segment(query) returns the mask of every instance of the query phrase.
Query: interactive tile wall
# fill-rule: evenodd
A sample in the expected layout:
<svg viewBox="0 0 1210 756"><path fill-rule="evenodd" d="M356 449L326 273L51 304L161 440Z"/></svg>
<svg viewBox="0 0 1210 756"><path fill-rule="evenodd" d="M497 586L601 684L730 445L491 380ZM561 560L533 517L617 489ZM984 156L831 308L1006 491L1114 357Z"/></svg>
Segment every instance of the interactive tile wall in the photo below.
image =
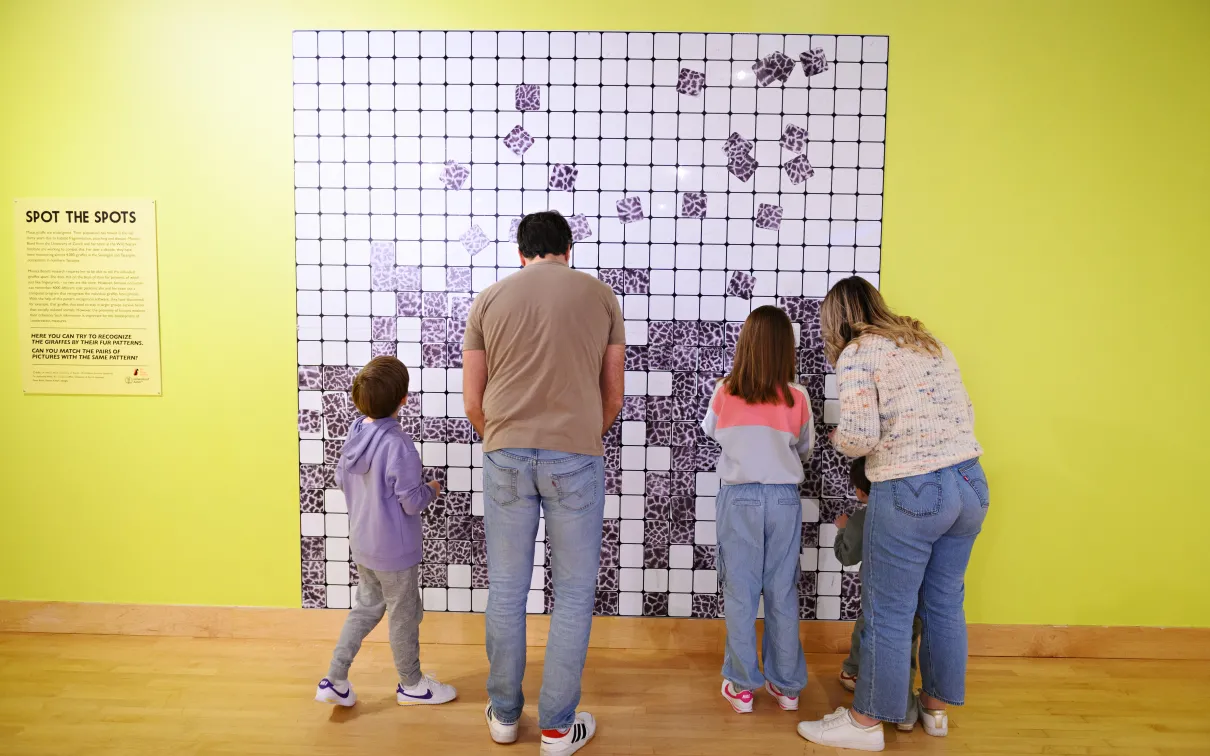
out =
<svg viewBox="0 0 1210 756"><path fill-rule="evenodd" d="M514 236L522 214L553 207L570 218L575 234L574 266L611 284L622 301L628 338L625 408L606 440L607 504L597 603L598 614L716 617L722 613L714 557L717 447L697 429L716 378L728 371L740 325L755 305L778 304L798 323L800 379L809 389L822 441L835 411L833 385L818 332L819 302L832 280L858 273L877 283L880 257L888 39L868 36L561 32L299 31L293 41L302 591L304 607L348 608L357 575L349 556L346 506L333 481L334 462L355 413L347 392L356 369L377 354L396 354L411 368L413 392L401 422L419 444L428 473L449 491L426 512L422 583L426 610L483 611L487 597L480 446L461 406L461 343L472 296L519 267ZM858 610L857 573L842 571L831 551L836 516L853 508L845 461L821 442L803 486L802 618L853 618ZM553 598L544 548L537 548L529 611L549 612Z"/></svg>

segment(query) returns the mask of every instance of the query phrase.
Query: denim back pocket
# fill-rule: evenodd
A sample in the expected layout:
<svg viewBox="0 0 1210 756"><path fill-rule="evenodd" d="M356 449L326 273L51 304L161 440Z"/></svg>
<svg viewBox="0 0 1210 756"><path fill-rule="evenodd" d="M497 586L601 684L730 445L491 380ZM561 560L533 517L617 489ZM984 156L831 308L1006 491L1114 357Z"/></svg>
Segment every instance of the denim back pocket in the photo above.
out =
<svg viewBox="0 0 1210 756"><path fill-rule="evenodd" d="M551 482L558 495L557 501L559 505L565 508L576 511L585 509L597 501L602 481L598 469L598 462L594 460L589 462L584 466L567 474L551 474Z"/></svg>
<svg viewBox="0 0 1210 756"><path fill-rule="evenodd" d="M518 470L499 466L491 459L490 455L484 455L484 494L499 506L511 504L519 499L517 488Z"/></svg>
<svg viewBox="0 0 1210 756"><path fill-rule="evenodd" d="M990 497L988 483L979 459L976 458L958 466L958 472L974 491L980 503L981 507L985 509L989 507Z"/></svg>
<svg viewBox="0 0 1210 756"><path fill-rule="evenodd" d="M941 510L943 493L940 473L934 472L891 481L891 485L895 509L912 517L921 518L937 514Z"/></svg>

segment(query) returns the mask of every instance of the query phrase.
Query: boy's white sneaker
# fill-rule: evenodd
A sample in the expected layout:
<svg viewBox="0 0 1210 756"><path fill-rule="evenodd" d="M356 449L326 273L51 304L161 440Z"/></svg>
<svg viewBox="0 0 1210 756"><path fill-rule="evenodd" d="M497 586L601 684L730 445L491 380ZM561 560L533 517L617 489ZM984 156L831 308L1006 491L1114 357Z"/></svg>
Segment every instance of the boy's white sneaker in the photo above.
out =
<svg viewBox="0 0 1210 756"><path fill-rule="evenodd" d="M357 697L350 684L347 680L342 682L336 683L325 677L319 683L316 690L315 698L316 702L327 703L347 707L351 707L357 702Z"/></svg>
<svg viewBox="0 0 1210 756"><path fill-rule="evenodd" d="M765 687L766 691L776 700L780 708L785 711L794 711L798 710L799 704L799 700L798 696L791 696L784 694L771 683L766 680Z"/></svg>
<svg viewBox="0 0 1210 756"><path fill-rule="evenodd" d="M454 687L440 682L426 674L415 686L405 687L401 684L397 685L396 694L397 704L401 706L422 705L433 705L446 703L455 699L457 695Z"/></svg>
<svg viewBox="0 0 1210 756"><path fill-rule="evenodd" d="M920 721L926 733L931 736L938 737L945 737L948 733L948 715L945 709L938 710L925 708L917 696L916 704Z"/></svg>
<svg viewBox="0 0 1210 756"><path fill-rule="evenodd" d="M721 688L721 693L724 698L731 706L735 712L741 714L753 712L753 695L751 691L745 690L737 690L729 681L724 679Z"/></svg>
<svg viewBox="0 0 1210 756"><path fill-rule="evenodd" d="M592 715L586 712L577 712L575 719L571 727L564 731L550 730L543 730L540 749L540 756L564 756L574 753L584 747L595 734L595 720Z"/></svg>
<svg viewBox="0 0 1210 756"><path fill-rule="evenodd" d="M881 722L869 727L863 727L853 720L848 709L841 707L821 720L800 722L797 727L798 733L810 742L826 746L876 752L884 749L884 736Z"/></svg>
<svg viewBox="0 0 1210 756"><path fill-rule="evenodd" d="M499 721L495 716L492 705L489 701L485 709L485 716L489 729L490 735L493 741L499 744L509 744L513 743L517 740L519 727L518 723L506 724Z"/></svg>

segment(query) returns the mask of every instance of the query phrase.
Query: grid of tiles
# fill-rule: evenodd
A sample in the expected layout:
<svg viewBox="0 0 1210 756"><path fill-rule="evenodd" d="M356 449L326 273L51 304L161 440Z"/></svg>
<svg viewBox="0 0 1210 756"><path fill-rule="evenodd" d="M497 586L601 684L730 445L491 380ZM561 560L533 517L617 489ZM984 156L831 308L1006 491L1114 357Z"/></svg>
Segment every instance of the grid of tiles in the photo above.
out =
<svg viewBox="0 0 1210 756"><path fill-rule="evenodd" d="M424 514L423 592L426 610L483 611L488 595L482 505L482 450L461 406L461 341L473 294L518 269L515 228L522 214L553 207L570 218L576 240L573 265L611 284L622 301L628 339L625 407L606 439L607 501L596 609L600 615L721 616L714 519L716 446L697 429L715 380L729 369L740 324L753 307L772 303L789 311L799 336L799 369L825 440L836 410L834 386L818 334L819 301L833 280L858 273L877 284L880 258L888 39L868 36L573 32L299 31L293 41L302 589L304 607L348 608L358 576L349 558L347 511L332 468L354 414L348 393L355 370L377 354L397 354L412 370L412 395L400 421L420 446L427 475L444 483L448 493ZM845 461L821 442L801 487L804 518L800 606L803 619L852 618L858 613L858 575L841 569L831 552L835 517L854 508ZM552 609L547 548L536 548L529 611Z"/></svg>

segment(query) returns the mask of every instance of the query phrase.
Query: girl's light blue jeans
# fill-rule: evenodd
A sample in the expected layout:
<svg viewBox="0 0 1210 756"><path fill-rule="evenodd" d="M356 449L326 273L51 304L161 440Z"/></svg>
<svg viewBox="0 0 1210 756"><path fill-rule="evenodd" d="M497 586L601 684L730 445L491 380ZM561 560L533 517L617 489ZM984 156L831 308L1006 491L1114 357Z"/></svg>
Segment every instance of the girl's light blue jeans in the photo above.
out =
<svg viewBox="0 0 1210 756"><path fill-rule="evenodd" d="M807 683L807 670L799 634L799 605L798 588L800 564L802 510L797 485L742 484L721 487L716 506L718 550L717 564L722 581L727 634L722 675L738 689L757 690L768 680L785 695L797 696ZM755 624L762 593L764 597L763 675L758 664Z"/></svg>

